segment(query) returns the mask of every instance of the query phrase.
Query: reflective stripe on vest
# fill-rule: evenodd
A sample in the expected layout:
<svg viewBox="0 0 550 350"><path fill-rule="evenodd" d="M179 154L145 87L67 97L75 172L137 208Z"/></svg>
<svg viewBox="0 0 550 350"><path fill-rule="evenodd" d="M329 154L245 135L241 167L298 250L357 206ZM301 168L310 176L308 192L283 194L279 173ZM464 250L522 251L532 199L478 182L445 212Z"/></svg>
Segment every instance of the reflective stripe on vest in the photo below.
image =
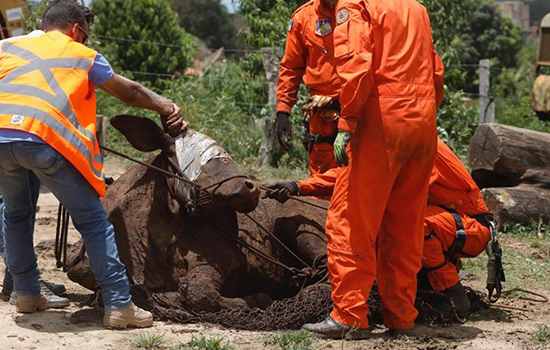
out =
<svg viewBox="0 0 550 350"><path fill-rule="evenodd" d="M94 62L88 58L55 58L43 59L31 52L14 44L7 42L3 46L3 53L19 57L29 62L12 70L0 82L0 93L30 97L41 100L54 107L81 135L77 134L62 123L56 117L41 109L24 105L9 103L0 103L0 114L19 115L39 121L48 127L77 151L87 160L90 169L94 176L103 181L104 177L102 169L102 159L97 146L94 133L81 125L77 119L76 113L71 109L71 101L64 91L51 69L69 69L88 70ZM12 83L17 78L35 71L40 72L53 93L41 89L34 86ZM91 149L84 141L89 141L92 145ZM95 163L101 164L100 169L96 167Z"/></svg>

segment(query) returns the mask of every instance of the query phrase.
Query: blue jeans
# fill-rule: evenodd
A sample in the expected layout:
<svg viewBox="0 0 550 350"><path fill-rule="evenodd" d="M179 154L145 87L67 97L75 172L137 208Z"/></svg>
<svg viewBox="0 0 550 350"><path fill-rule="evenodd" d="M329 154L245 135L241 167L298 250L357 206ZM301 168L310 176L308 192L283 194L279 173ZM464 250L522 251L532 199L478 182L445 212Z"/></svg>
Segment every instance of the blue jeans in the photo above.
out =
<svg viewBox="0 0 550 350"><path fill-rule="evenodd" d="M33 245L33 230L35 213L29 176L30 172L34 173L52 192L70 213L75 227L82 235L92 270L102 291L105 308L110 309L128 307L131 303L129 283L124 266L120 261L116 245L113 226L108 222L106 213L95 191L78 171L62 156L47 144L31 142L13 142L9 143L0 143L0 193L3 197L5 206L4 211L5 241L8 267L14 278L15 291L20 295L37 295L40 291L37 263Z"/></svg>
<svg viewBox="0 0 550 350"><path fill-rule="evenodd" d="M6 266L5 274L9 274L7 267L7 260L5 248L5 242L4 219L3 217L4 207L3 199L0 193L0 254ZM29 172L29 181L30 187L31 197L33 204L34 209L36 212L37 203L39 195L40 187L41 184L39 179L31 172ZM34 223L33 225L33 232L34 230Z"/></svg>

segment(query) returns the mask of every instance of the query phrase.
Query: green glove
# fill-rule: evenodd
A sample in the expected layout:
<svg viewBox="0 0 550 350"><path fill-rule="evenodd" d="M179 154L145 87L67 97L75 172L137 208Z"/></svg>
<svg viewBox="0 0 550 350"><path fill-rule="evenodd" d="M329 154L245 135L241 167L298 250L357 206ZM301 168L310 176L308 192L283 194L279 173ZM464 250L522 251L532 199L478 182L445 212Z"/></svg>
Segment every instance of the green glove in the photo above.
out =
<svg viewBox="0 0 550 350"><path fill-rule="evenodd" d="M334 153L336 162L339 167L344 166L348 166L349 161L347 152L346 148L350 141L353 133L343 131L339 131L333 146L334 148Z"/></svg>

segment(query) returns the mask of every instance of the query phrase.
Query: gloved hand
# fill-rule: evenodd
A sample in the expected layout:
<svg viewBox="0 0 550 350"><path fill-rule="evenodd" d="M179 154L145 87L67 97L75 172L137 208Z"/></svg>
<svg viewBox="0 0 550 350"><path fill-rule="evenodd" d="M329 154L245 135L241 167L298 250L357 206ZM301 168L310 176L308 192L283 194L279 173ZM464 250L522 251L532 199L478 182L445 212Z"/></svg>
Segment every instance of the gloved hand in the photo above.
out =
<svg viewBox="0 0 550 350"><path fill-rule="evenodd" d="M321 108L327 106L332 102L332 98L327 96L318 95L314 95L312 98L312 102L311 103L313 108Z"/></svg>
<svg viewBox="0 0 550 350"><path fill-rule="evenodd" d="M303 113L312 113L315 109L320 108L322 108L330 105L333 101L331 97L319 95L313 95L310 100L306 105L304 105L302 109Z"/></svg>
<svg viewBox="0 0 550 350"><path fill-rule="evenodd" d="M297 182L291 181L277 181L266 186L271 190L266 192L266 197L277 200L281 203L285 203L289 198L290 195L295 196L299 194L299 186Z"/></svg>
<svg viewBox="0 0 550 350"><path fill-rule="evenodd" d="M291 125L289 118L289 114L285 112L278 112L277 117L276 130L279 143L285 152L289 151L291 147L289 142L292 138Z"/></svg>
<svg viewBox="0 0 550 350"><path fill-rule="evenodd" d="M350 141L353 133L343 131L339 131L333 146L334 148L334 153L336 162L339 167L344 166L348 166L349 160L346 148Z"/></svg>

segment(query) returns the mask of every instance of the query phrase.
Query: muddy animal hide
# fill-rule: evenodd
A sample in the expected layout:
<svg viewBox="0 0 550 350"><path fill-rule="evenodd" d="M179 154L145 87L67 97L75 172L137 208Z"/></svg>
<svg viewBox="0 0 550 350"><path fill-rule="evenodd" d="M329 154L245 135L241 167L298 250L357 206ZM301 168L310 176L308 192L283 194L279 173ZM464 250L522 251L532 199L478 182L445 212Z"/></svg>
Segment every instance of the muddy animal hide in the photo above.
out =
<svg viewBox="0 0 550 350"><path fill-rule="evenodd" d="M238 177L210 189L211 201L200 208L198 216L189 215L183 206L175 180L153 169L138 165L126 172L108 189L104 204L111 222L115 228L118 249L134 291L139 291L142 300L153 294L192 310L205 311L247 307L267 307L274 298L288 297L305 283L313 283L311 264L323 265L326 248L324 237L325 213L317 208L317 212L301 203L289 202L284 205L269 199L262 199L258 207L259 189L250 179ZM151 158L146 162L162 169L170 169L170 156L182 165L175 142L159 131L155 124L141 118L124 116L117 126L136 148L144 150L161 149L161 153ZM203 186L242 174L230 158L215 157L203 163L195 183ZM70 279L92 290L98 289L86 259L67 272ZM243 242L300 273L291 273L244 246ZM250 214L257 224L239 212L248 212L257 206L257 210ZM73 257L78 252L82 241L73 247ZM274 232L279 240L270 236L266 231ZM292 255L278 240L292 249Z"/></svg>

